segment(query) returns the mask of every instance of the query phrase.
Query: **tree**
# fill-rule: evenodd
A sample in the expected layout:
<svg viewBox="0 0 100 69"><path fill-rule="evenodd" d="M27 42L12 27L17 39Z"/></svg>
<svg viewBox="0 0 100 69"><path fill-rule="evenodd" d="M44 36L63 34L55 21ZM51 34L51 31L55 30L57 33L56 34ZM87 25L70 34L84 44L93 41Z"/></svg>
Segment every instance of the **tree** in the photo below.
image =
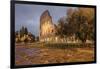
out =
<svg viewBox="0 0 100 69"><path fill-rule="evenodd" d="M93 16L94 18L94 11L93 13L94 9L90 8L78 8L78 12L77 10L78 16L77 14L78 20L75 21L79 24L75 26L79 27L78 28L77 32L76 30L76 35L78 32L78 36L77 36L84 44L88 38L93 38L94 34L93 29L94 31L94 21ZM72 15L74 16L74 14ZM74 19L76 18L72 18ZM74 21L74 23L75 23L75 22Z"/></svg>
<svg viewBox="0 0 100 69"><path fill-rule="evenodd" d="M92 8L77 8L73 9L68 9L67 12L65 20L66 19L65 21L64 18L59 18L61 19L57 22L59 22L58 26L59 30L58 28L59 34L63 36L64 35L71 35L75 34L77 38L78 38L84 43L85 43L87 39L92 39L93 41L94 37L94 23L95 25L94 21L95 23L94 18L94 9Z"/></svg>
<svg viewBox="0 0 100 69"><path fill-rule="evenodd" d="M64 22L62 18L60 19L59 19L57 28L58 36L59 34L62 38L64 34L63 35L64 29Z"/></svg>
<svg viewBox="0 0 100 69"><path fill-rule="evenodd" d="M28 34L28 30L25 26L24 30L24 34Z"/></svg>
<svg viewBox="0 0 100 69"><path fill-rule="evenodd" d="M21 30L20 28L20 33L21 37L28 34L28 29L26 27L22 26Z"/></svg>
<svg viewBox="0 0 100 69"><path fill-rule="evenodd" d="M84 29L85 29L86 38L85 36L86 39L94 40L94 28L95 24L94 26L95 23L94 18L95 20L94 16L95 18L94 13L95 15L94 10L93 8L79 8L79 12L81 16L84 16L86 20L84 21L86 21L86 25Z"/></svg>
<svg viewBox="0 0 100 69"><path fill-rule="evenodd" d="M20 28L20 33L21 37L24 36L24 26L22 26L21 30Z"/></svg>
<svg viewBox="0 0 100 69"><path fill-rule="evenodd" d="M76 23L78 23L77 14L76 15L76 10L70 9L68 9L67 12L66 17L60 18L58 21L58 29L59 35L64 36L69 36L75 33L78 28Z"/></svg>

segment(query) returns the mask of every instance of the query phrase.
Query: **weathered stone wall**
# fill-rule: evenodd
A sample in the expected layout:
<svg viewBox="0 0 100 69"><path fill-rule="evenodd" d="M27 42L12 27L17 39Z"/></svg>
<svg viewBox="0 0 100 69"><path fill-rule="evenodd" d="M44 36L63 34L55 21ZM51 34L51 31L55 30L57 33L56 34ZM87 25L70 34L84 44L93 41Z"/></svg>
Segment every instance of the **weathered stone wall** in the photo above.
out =
<svg viewBox="0 0 100 69"><path fill-rule="evenodd" d="M40 18L40 38L39 36L41 42L42 41L49 41L48 37L49 38L50 38L55 35L56 30L55 27L55 26L52 21L52 17L50 15L49 11L47 10L43 12Z"/></svg>

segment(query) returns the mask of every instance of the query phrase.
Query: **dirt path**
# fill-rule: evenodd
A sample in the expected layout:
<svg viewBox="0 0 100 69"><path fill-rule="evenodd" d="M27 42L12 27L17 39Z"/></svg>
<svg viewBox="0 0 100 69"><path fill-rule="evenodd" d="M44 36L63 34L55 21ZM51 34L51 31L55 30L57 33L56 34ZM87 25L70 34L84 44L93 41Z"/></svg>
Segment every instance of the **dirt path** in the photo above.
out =
<svg viewBox="0 0 100 69"><path fill-rule="evenodd" d="M51 49L47 48L41 49L42 48L38 48L24 47L26 46L20 47L16 46L15 59L16 65L26 65L41 64L46 64L55 63L59 63L74 62L79 62L83 61L81 62L89 61L93 61L94 59L94 49L92 48L75 48L61 49L55 49L49 48Z"/></svg>

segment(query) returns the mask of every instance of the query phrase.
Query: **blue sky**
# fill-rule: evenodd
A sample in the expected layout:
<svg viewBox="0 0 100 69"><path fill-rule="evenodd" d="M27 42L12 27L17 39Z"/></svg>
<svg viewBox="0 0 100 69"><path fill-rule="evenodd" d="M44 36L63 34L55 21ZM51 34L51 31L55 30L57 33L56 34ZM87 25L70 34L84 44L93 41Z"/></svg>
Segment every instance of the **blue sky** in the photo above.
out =
<svg viewBox="0 0 100 69"><path fill-rule="evenodd" d="M66 16L67 9L70 7L63 7L57 6L53 6L39 5L35 5L21 4L16 4L15 7L15 31L20 30L21 27L23 26L27 27L29 32L30 32L36 36L40 35L39 34L40 17L41 15L45 10L48 10L49 11L52 18L54 24L55 23L56 24L59 19L60 18L64 16Z"/></svg>

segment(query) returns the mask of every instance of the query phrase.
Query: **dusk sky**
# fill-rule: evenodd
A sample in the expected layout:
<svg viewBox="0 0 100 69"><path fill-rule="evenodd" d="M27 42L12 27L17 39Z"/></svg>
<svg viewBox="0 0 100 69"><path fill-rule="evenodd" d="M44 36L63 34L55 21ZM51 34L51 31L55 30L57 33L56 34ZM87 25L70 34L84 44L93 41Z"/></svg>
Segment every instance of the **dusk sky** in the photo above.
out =
<svg viewBox="0 0 100 69"><path fill-rule="evenodd" d="M66 16L67 9L70 7L66 7L54 6L40 5L35 5L21 4L16 4L15 7L15 31L21 30L19 29L23 26L27 27L29 32L30 32L36 36L40 35L39 34L40 17L41 15L45 10L48 10L52 18L54 24L55 23L56 24L59 19L60 18L64 16Z"/></svg>

